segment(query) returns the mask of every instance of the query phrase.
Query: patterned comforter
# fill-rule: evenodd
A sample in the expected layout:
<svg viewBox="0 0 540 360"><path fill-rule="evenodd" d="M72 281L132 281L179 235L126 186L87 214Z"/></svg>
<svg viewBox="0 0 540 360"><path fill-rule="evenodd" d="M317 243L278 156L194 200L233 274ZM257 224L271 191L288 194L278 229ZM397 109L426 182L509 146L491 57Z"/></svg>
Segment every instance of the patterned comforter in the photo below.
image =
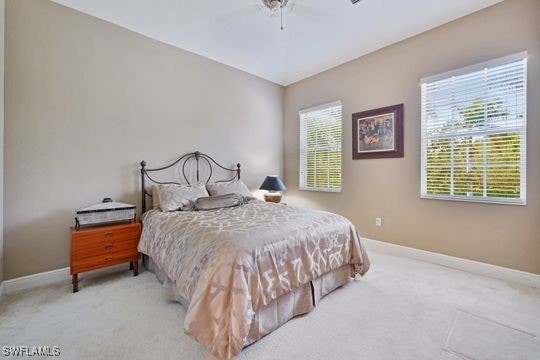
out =
<svg viewBox="0 0 540 360"><path fill-rule="evenodd" d="M220 358L229 358L238 354L244 346L254 312L272 301L322 275L347 264L351 264L351 276L362 275L369 269L369 260L353 225L345 218L337 214L257 201L253 201L238 207L206 211L163 212L152 210L144 214L142 236L139 245L139 251L150 256L176 285L180 295L188 306L184 324L185 332L202 344L213 354Z"/></svg>

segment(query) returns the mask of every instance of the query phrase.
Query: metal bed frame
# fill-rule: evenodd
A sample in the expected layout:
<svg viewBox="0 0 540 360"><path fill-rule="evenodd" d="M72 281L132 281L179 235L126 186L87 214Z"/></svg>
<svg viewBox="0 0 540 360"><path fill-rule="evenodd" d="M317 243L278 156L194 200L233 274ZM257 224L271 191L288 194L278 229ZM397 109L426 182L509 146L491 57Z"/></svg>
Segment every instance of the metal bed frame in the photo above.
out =
<svg viewBox="0 0 540 360"><path fill-rule="evenodd" d="M152 195L146 188L146 180L156 184L174 184L179 185L183 183L175 181L168 181L164 182L158 181L151 177L149 173L156 173L170 168L178 164L181 165L182 175L186 183L191 184L186 173L186 164L190 161L194 160L196 163L196 181L200 182L200 166L199 162L204 162L207 166L209 170L209 174L204 182L209 183L214 173L213 168L215 166L228 172L234 172L234 176L232 178L224 180L218 180L214 182L228 182L236 180L240 180L241 170L241 163L237 164L235 170L222 165L208 155L197 151L183 154L175 161L168 165L157 168L146 168L147 164L144 160L140 162L141 168L141 187L142 213L146 212L146 196L152 197Z"/></svg>

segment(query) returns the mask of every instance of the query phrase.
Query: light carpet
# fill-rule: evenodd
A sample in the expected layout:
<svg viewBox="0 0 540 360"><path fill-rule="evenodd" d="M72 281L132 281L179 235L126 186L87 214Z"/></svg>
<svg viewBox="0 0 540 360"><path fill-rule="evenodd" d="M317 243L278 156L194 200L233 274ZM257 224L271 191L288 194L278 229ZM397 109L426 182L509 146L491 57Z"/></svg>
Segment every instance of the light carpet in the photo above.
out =
<svg viewBox="0 0 540 360"><path fill-rule="evenodd" d="M540 359L540 290L400 257L371 253L372 267L368 274L359 281L354 281L324 298L315 311L292 320L279 329L246 349L237 358L242 360L253 359L302 359L435 360ZM0 345L59 345L62 359L211 359L202 347L182 332L185 310L180 304L166 301L161 297L161 286L152 273L143 272L136 278L127 271L93 278L82 276L79 293L72 294L69 282L10 295L0 306Z"/></svg>

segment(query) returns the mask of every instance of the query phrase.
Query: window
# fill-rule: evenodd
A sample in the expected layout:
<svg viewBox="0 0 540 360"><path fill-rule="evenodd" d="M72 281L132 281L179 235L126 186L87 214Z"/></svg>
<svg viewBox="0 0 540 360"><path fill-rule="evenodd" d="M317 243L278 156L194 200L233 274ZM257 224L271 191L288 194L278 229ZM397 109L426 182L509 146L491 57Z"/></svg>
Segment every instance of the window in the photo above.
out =
<svg viewBox="0 0 540 360"><path fill-rule="evenodd" d="M341 147L342 137L342 106L340 101L322 105L300 111L299 115L300 119L300 190L307 190L335 192L341 192L341 165L342 151Z"/></svg>
<svg viewBox="0 0 540 360"><path fill-rule="evenodd" d="M423 79L421 85L422 107L422 172L421 197L426 198L516 204L526 204L526 90L527 66L526 53L520 53L451 72Z"/></svg>

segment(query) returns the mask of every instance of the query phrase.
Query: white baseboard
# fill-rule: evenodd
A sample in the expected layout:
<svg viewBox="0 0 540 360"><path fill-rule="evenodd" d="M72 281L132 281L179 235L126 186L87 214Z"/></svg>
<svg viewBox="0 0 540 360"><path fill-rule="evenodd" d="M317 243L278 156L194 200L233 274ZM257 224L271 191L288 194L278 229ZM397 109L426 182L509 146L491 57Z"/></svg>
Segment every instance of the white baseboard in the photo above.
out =
<svg viewBox="0 0 540 360"><path fill-rule="evenodd" d="M70 280L70 267L59 269L25 276L4 281L3 283L5 287L5 293L10 294L19 291L41 286L45 286L66 280Z"/></svg>
<svg viewBox="0 0 540 360"><path fill-rule="evenodd" d="M410 258L472 273L488 277L538 288L540 288L540 275L475 261L427 251L371 239L362 238L362 240L368 250L376 252Z"/></svg>
<svg viewBox="0 0 540 360"><path fill-rule="evenodd" d="M3 281L1 286L5 295L11 294L23 290L64 282L71 283L70 267L66 267L60 269L39 273ZM79 279L82 279L97 276L129 269L129 264L125 263L83 273L79 274ZM139 264L139 269L141 269L141 264Z"/></svg>
<svg viewBox="0 0 540 360"><path fill-rule="evenodd" d="M455 257L399 245L366 238L362 238L362 240L368 250L376 252L404 257L444 266L480 275L533 287L540 288L540 275L503 267ZM71 283L70 268L64 268L3 281L0 285L0 301L4 295L11 294L18 291L49 285L61 282ZM81 279L102 275L127 269L127 264L120 264L114 266L85 273L79 275Z"/></svg>

